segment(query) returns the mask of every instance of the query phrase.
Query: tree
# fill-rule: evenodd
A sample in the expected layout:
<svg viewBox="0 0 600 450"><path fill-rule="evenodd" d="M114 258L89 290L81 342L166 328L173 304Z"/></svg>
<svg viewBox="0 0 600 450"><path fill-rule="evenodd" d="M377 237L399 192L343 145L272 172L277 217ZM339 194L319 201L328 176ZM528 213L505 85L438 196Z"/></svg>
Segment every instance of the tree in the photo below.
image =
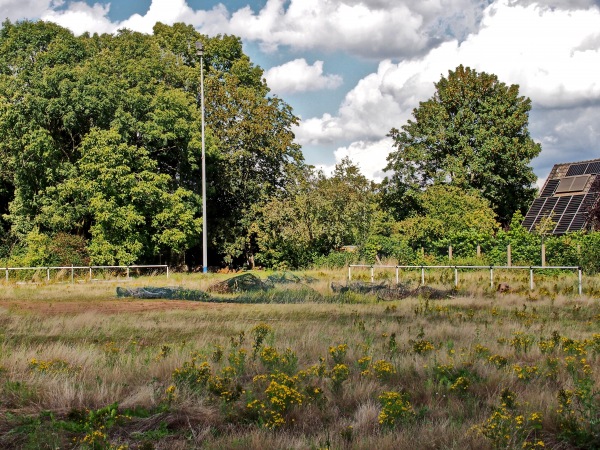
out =
<svg viewBox="0 0 600 450"><path fill-rule="evenodd" d="M420 214L416 214L399 222L395 226L396 232L409 242L414 249L423 248L429 252L444 252L451 245L467 254L469 247L474 247L485 240L491 239L498 227L488 201L481 196L477 191L467 191L455 186L434 185L422 192L418 198Z"/></svg>
<svg viewBox="0 0 600 450"><path fill-rule="evenodd" d="M393 128L388 135L394 139L395 150L389 155L386 170L393 172L384 184L385 197L389 205L395 208L398 219L405 216L416 206L414 200L420 190L432 184L449 184L465 189L476 189L490 202L500 222L506 225L517 210L524 212L536 194L533 185L536 177L529 163L540 153L541 147L530 138L528 127L528 117L531 106L530 100L519 95L519 86L502 84L495 75L475 71L462 65L435 84L436 92L432 97L413 110L414 120L410 120L400 130Z"/></svg>
<svg viewBox="0 0 600 450"><path fill-rule="evenodd" d="M0 228L0 239L27 245L29 233L54 238L59 232L84 237L93 263L150 261L162 254L173 264L182 263L184 254L199 254L201 202L200 173L201 132L199 102L200 65L194 42L203 41L206 107L206 156L208 179L209 254L214 258L225 255L238 256L246 250L239 237L245 238L252 219L251 206L279 190L303 159L299 147L293 143L292 125L297 122L287 103L270 95L261 70L243 53L240 39L233 36L205 37L190 26L156 24L152 36L121 29L116 35L75 35L56 24L6 21L0 30Z"/></svg>
<svg viewBox="0 0 600 450"><path fill-rule="evenodd" d="M293 267L305 266L311 263L315 257L325 255L346 245L364 246L368 238L377 208L373 186L349 160L345 159L337 165L332 176L327 178L322 172L315 172L309 167L305 167L295 180L287 184L286 189L255 208L256 218L251 229L253 239L257 246L257 260L262 264L270 266L285 265Z"/></svg>

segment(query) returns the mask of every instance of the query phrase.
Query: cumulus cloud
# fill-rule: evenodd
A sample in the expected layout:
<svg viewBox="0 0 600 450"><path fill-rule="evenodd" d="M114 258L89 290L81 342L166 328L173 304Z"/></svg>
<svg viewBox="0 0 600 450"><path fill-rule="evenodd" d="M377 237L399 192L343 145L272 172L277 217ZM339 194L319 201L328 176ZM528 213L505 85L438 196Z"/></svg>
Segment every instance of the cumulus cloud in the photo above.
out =
<svg viewBox="0 0 600 450"><path fill-rule="evenodd" d="M8 19L12 21L16 21L25 18L37 18L50 9L58 7L62 5L62 1L42 0L0 0L0 4L1 20Z"/></svg>
<svg viewBox="0 0 600 450"><path fill-rule="evenodd" d="M108 15L110 6L97 3L91 6L83 2L74 2L69 5L68 9L64 10L58 10L50 9L44 12L41 16L42 20L53 22L70 29L77 35L79 35L87 31L101 33L110 33L116 31L116 26L109 20Z"/></svg>
<svg viewBox="0 0 600 450"><path fill-rule="evenodd" d="M360 167L362 174L368 178L377 182L382 181L385 176L383 170L387 164L386 158L393 145L393 140L390 138L386 138L376 141L358 141L354 142L348 146L338 148L335 152L335 157L337 162L341 161L345 158L349 158L352 162Z"/></svg>
<svg viewBox="0 0 600 450"><path fill-rule="evenodd" d="M120 28L149 33L157 21L169 24L181 21L192 24L205 34L235 34L246 40L257 41L265 51L273 51L281 47L288 47L298 50L340 51L372 59L397 58L422 54L439 43L454 38L461 40L478 27L484 8L493 0L403 0L330 0L326 2L318 0L267 0L263 7L256 11L247 6L231 12L221 3L209 10L193 10L185 0L153 0L145 14L136 14L121 22L111 22L107 17L110 5L95 4L90 6L82 1L71 2L62 7L64 0L1 0L6 6L2 9L12 18L41 18L51 20L71 29L78 34L82 32L113 32Z"/></svg>
<svg viewBox="0 0 600 450"><path fill-rule="evenodd" d="M600 115L600 105L593 106L583 106L567 109L535 109L532 113L530 119L530 129L532 134L542 144L543 152L534 162L538 174L543 177L547 176L554 164L589 159L598 158L598 142L600 142L600 124L597 119Z"/></svg>
<svg viewBox="0 0 600 450"><path fill-rule="evenodd" d="M111 21L109 17L110 3L105 5L98 3L90 5L82 1L71 2L66 7L58 8L64 4L63 0L46 1L38 0L30 0L26 2L39 4L37 10L13 9L15 18L40 18L44 20L51 21L70 29L77 35L87 32L94 33L113 33L120 29L125 28L144 33L151 33L156 22L171 24L178 22L184 22L192 25L209 35L216 35L230 32L229 19L230 14L224 5L218 4L210 10L194 10L187 4L186 0L152 0L149 9L143 14L134 14L128 19L121 21ZM0 0L0 2L7 1L18 4L16 0Z"/></svg>
<svg viewBox="0 0 600 450"><path fill-rule="evenodd" d="M600 1L596 0L511 0L511 4L516 5L520 5L527 6L533 4L553 9L563 9L567 10L580 9L586 9L590 7L595 5L600 7Z"/></svg>
<svg viewBox="0 0 600 450"><path fill-rule="evenodd" d="M426 47L429 39L423 30L423 17L403 3L395 3L384 8L377 8L366 2L350 3L338 0L323 2L319 0L268 0L264 8L255 13L249 6L233 13L230 20L230 31L247 39L258 41L266 51L273 50L282 45L304 50L309 49L339 50L370 57L393 54L414 54Z"/></svg>
<svg viewBox="0 0 600 450"><path fill-rule="evenodd" d="M323 61L315 61L314 65L309 65L304 58L300 58L270 69L265 73L265 77L269 86L273 92L280 94L314 91L326 89L335 89L341 85L343 81L341 76L332 74L328 75L323 75Z"/></svg>
<svg viewBox="0 0 600 450"><path fill-rule="evenodd" d="M377 142L393 127L400 127L410 117L412 109L434 92L434 82L461 63L481 71L497 74L500 80L508 84L519 84L521 94L531 98L534 108L530 120L530 129L533 137L544 145L542 155L533 162L538 175L546 176L549 169L556 162L597 157L598 128L597 119L600 112L600 84L597 80L600 69L600 43L597 38L600 27L600 8L594 6L585 11L576 9L569 11L531 5L512 4L509 0L499 0L484 11L480 32L470 35L464 42L452 41L442 43L422 57L403 61L397 64L387 61L380 63L377 72L364 78L348 93L337 114L311 118L301 124L296 134L301 143L312 145L334 142L340 135L355 141L338 149L340 155L367 142ZM392 147L378 146L371 151L372 158L377 152L388 153Z"/></svg>

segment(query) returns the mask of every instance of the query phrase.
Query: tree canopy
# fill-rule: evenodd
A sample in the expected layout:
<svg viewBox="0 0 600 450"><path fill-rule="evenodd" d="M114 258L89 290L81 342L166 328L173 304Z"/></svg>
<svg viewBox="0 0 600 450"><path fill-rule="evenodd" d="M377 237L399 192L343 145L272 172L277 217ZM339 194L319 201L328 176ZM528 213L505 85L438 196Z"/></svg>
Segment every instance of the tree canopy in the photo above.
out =
<svg viewBox="0 0 600 450"><path fill-rule="evenodd" d="M432 184L447 184L466 189L475 189L489 201L500 222L507 225L516 210L524 213L535 195L533 184L536 178L530 165L531 160L540 153L541 147L530 138L528 127L528 117L531 106L530 100L519 95L519 86L502 84L495 75L477 71L461 65L435 84L436 90L433 96L413 110L413 119L399 129L392 129L388 135L394 139L395 150L389 155L386 170L392 172L385 183L387 205L395 208L398 218L404 217L419 205L414 201L420 190Z"/></svg>
<svg viewBox="0 0 600 450"><path fill-rule="evenodd" d="M428 251L445 251L449 245L455 245L459 242L463 242L467 235L471 238L491 236L497 231L498 225L488 201L475 191L467 192L456 186L433 185L421 193L418 197L419 208L422 212L409 217L395 224L395 231L416 248L421 247Z"/></svg>
<svg viewBox="0 0 600 450"><path fill-rule="evenodd" d="M206 37L196 32L192 26L156 24L152 36L121 29L116 35L75 35L52 22L5 22L0 31L0 237L18 247L31 233L52 236L64 233L85 238L92 262L106 264L151 260L160 254L172 263L182 263L184 252L197 247L201 233L200 163L201 135L199 101L200 61L195 51L195 41L203 42L205 49L203 60L205 78L209 248L211 254L239 256L246 250L237 237L247 234L251 206L279 189L303 158L294 140L290 127L298 121L285 101L270 95L261 70L243 53L240 39L233 36Z"/></svg>
<svg viewBox="0 0 600 450"><path fill-rule="evenodd" d="M362 246L366 241L375 217L377 208L373 186L347 158L338 163L331 177L327 177L321 172L315 172L309 167L298 173L297 177L288 184L285 190L255 208L256 218L251 229L253 238L259 250L257 257L259 263L271 266L284 265L296 267L309 265L316 257L328 254L346 245Z"/></svg>

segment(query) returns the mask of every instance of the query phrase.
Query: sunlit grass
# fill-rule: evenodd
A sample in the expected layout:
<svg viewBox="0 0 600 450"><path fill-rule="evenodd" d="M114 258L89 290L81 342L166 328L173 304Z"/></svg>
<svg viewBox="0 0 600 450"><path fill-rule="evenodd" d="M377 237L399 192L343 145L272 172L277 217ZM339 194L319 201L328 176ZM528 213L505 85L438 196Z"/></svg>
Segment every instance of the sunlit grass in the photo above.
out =
<svg viewBox="0 0 600 450"><path fill-rule="evenodd" d="M599 425L586 415L599 413L600 303L587 295L580 297L570 291L574 278L561 275L541 280L533 292L517 290L521 278L506 278L513 292L500 295L485 285L485 273L464 275L457 295L444 301L415 298L382 302L375 295L335 294L329 289L330 281L343 282L346 272L306 273L318 281L296 285L282 285L270 291L223 296L238 303L188 303L195 308L127 313L127 305L136 301L114 299L117 282L2 286L2 301L8 305L0 310L0 447L24 448L51 431L59 448L74 440L83 448L93 439L102 439L102 447L190 448L414 448L417 437L421 448L506 448L507 443L519 448L532 448L542 441L546 448L573 448L594 445ZM204 290L228 275L175 275L170 279L158 277L129 280L127 286L170 285ZM39 314L34 306L52 302L58 305L83 302L91 308L73 313ZM205 381L184 381L173 374L199 366L204 363L210 368ZM115 410L124 419L92 419L86 411L98 411L116 403ZM492 435L493 427L516 429L522 415L526 429L509 433L509 438ZM428 282L446 288L453 284L453 276L430 274ZM123 309L106 314L94 308L108 302L122 302ZM515 406L503 408L501 397L506 390L515 395ZM572 410L561 404L560 395L571 400ZM9 306L29 301L32 310ZM266 332L258 342L256 331L262 326ZM569 423L569 416L588 423ZM541 421L527 421L534 412ZM281 371L296 379L285 381ZM596 286L597 280L587 279L588 286Z"/></svg>

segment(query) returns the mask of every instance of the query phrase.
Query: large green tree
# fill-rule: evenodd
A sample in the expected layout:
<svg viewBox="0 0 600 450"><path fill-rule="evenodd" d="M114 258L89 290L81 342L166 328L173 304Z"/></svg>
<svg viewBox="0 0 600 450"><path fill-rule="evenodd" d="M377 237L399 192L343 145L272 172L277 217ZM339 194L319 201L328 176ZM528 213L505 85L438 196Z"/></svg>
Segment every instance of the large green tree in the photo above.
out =
<svg viewBox="0 0 600 450"><path fill-rule="evenodd" d="M399 129L392 129L388 135L394 139L395 150L389 155L386 170L392 172L385 182L386 201L396 210L397 218L402 218L418 205L415 201L419 191L433 184L449 184L465 189L475 189L490 202L500 222L506 225L516 210L525 211L536 193L533 184L536 178L530 165L532 159L540 153L541 147L531 139L528 129L528 121L531 104L529 99L519 95L519 86L501 83L495 75L477 71L461 65L435 84L436 90L433 96L413 110L413 119Z"/></svg>
<svg viewBox="0 0 600 450"><path fill-rule="evenodd" d="M205 37L186 24L156 25L152 36L121 29L116 35L75 36L69 31L48 22L4 22L0 31L0 210L4 218L0 225L13 242L26 242L31 231L52 236L63 233L85 237L93 263L149 261L161 254L175 264L186 251L196 256L201 232L200 164L201 134L199 101L200 61L194 48L197 40L205 45L204 59L208 188L209 250L215 264L224 253L239 256L244 250L236 240L248 230L250 206L279 188L288 176L286 172L301 162L301 154L290 130L296 119L286 103L270 95L259 68L243 53L240 39L232 36Z"/></svg>

